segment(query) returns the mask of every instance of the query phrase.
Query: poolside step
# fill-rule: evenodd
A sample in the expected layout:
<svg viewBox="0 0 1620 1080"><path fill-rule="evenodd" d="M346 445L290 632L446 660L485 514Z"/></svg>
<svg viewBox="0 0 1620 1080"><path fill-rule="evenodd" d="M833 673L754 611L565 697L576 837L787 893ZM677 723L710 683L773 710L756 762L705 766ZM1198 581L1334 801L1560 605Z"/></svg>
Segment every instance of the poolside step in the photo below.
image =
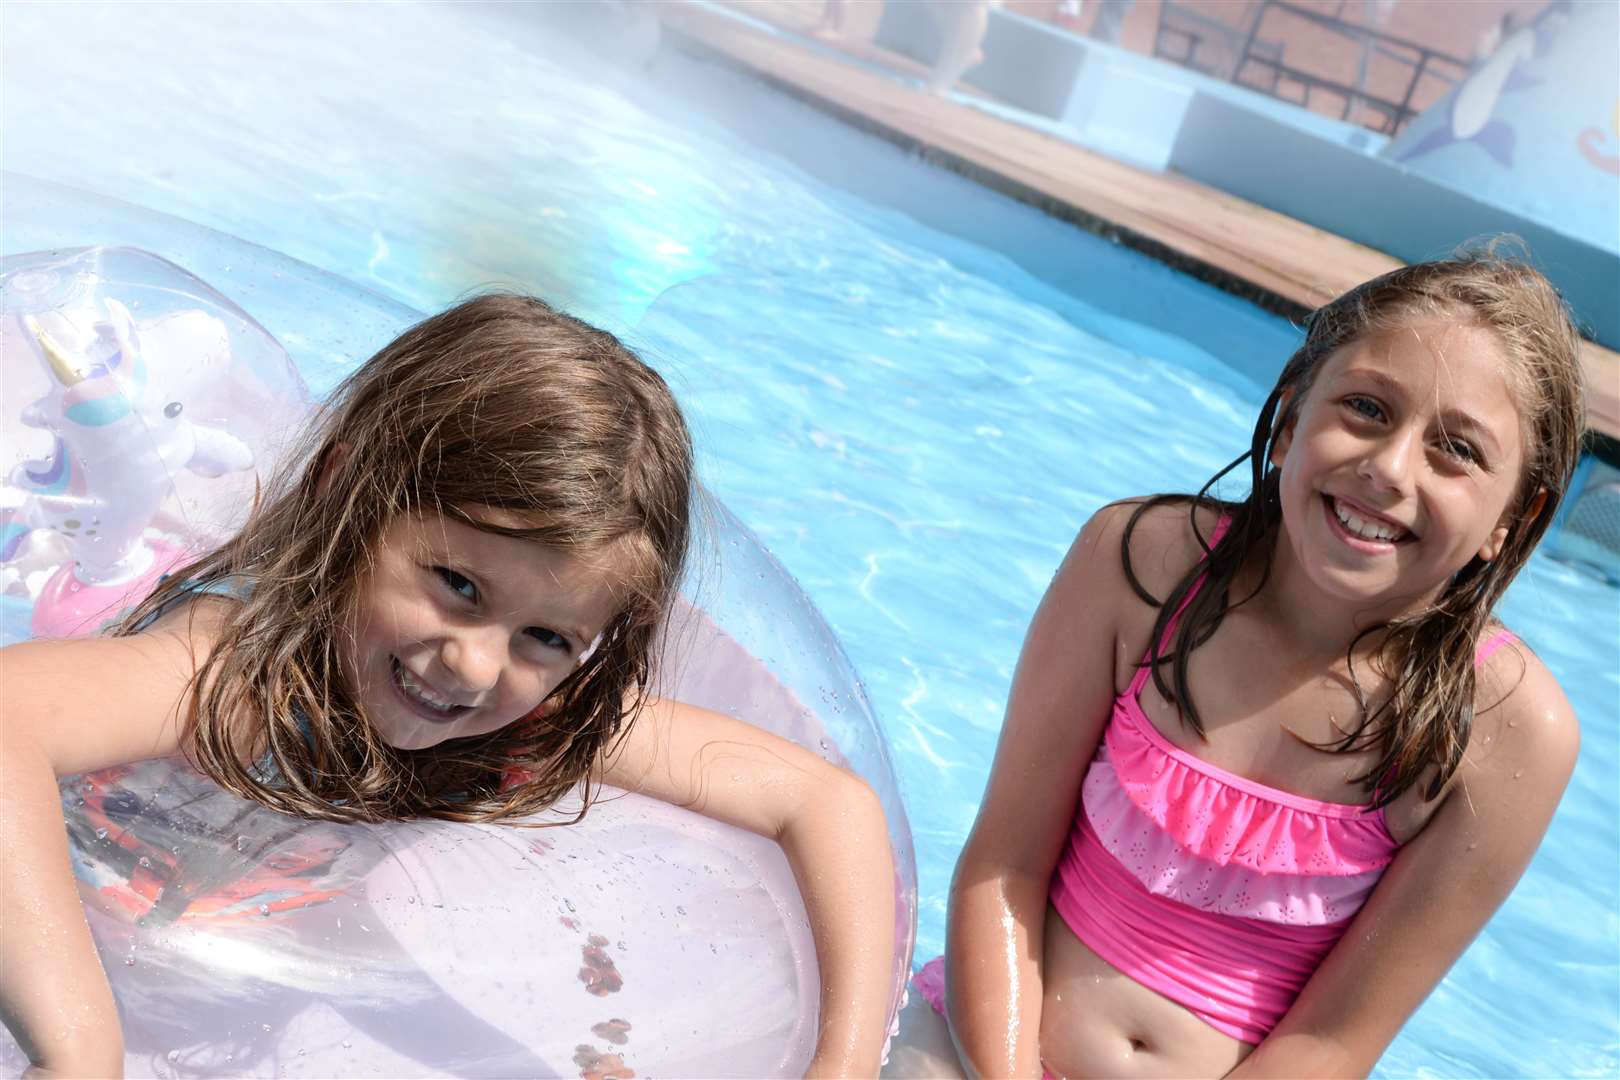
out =
<svg viewBox="0 0 1620 1080"><path fill-rule="evenodd" d="M1176 174L1142 170L968 104L927 93L891 74L921 70L916 62L864 42L851 42L850 54L758 26L705 3L681 2L656 7L666 31L684 47L745 70L778 89L1053 216L1110 237L1277 312L1296 318L1358 283L1401 264L1391 256ZM1591 428L1612 440L1620 439L1620 355L1589 341L1582 344L1588 379ZM770 4L748 4L749 14L772 14Z"/></svg>

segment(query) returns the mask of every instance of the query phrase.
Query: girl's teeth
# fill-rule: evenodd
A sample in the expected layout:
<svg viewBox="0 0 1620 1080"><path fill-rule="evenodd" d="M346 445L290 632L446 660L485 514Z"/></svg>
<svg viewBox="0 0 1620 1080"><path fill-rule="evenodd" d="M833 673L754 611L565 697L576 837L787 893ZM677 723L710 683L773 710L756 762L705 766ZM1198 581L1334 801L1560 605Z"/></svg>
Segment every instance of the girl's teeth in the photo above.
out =
<svg viewBox="0 0 1620 1080"><path fill-rule="evenodd" d="M440 699L423 685L401 664L398 669L400 685L410 697L439 711L448 711L455 707L454 703Z"/></svg>
<svg viewBox="0 0 1620 1080"><path fill-rule="evenodd" d="M1338 500L1334 500L1332 505L1335 515L1342 525L1353 535L1366 540L1388 542L1398 540L1406 535L1406 530L1378 521L1364 517Z"/></svg>

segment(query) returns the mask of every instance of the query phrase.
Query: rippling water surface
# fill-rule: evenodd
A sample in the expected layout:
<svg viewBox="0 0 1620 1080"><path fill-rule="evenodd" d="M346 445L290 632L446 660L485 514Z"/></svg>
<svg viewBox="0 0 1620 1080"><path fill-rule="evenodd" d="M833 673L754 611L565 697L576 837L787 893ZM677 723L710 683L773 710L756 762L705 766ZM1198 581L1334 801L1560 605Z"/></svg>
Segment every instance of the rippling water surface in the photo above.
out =
<svg viewBox="0 0 1620 1080"><path fill-rule="evenodd" d="M4 7L3 167L172 213L276 249L429 311L487 282L520 283L628 336L669 376L695 421L705 479L802 581L846 644L888 729L918 845L922 956L940 950L949 871L980 797L1022 631L1077 526L1103 502L1140 492L1192 489L1243 446L1263 390L1241 374L1280 360L1296 336L1292 328L1150 262L1056 224L1036 227L1079 266L1059 291L1024 270L1040 253L1015 261L813 178L825 162L795 162L745 141L712 117L716 102L844 147L861 141L735 77L664 52L638 77L575 54L520 7L467 13L436 6L9 6ZM1617 736L1620 599L1611 586L1540 556L1510 594L1504 615L1558 673L1583 720L1585 742L1574 782L1545 845L1515 895L1382 1060L1384 1075L1613 1075L1619 1066ZM927 220L1006 221L1028 230L1034 215L869 143L863 152L933 200ZM1222 322L1221 356L1164 331L1192 309ZM1111 315L1147 295L1167 312L1158 329ZM304 373L318 392L342 373L308 358ZM4 249L15 253L28 223L9 221Z"/></svg>

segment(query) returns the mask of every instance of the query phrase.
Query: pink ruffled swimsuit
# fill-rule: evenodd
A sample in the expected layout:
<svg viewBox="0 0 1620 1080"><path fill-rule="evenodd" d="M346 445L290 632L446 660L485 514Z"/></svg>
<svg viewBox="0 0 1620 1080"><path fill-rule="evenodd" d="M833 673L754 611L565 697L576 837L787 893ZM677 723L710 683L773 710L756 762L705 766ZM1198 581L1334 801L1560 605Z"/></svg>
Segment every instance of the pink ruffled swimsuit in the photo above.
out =
<svg viewBox="0 0 1620 1080"><path fill-rule="evenodd" d="M1370 806L1323 802L1282 791L1217 768L1167 740L1144 714L1138 698L1151 673L1145 659L1126 692L1115 697L1111 718L1083 782L1080 809L1051 885L1050 902L1077 937L1118 971L1184 1007L1214 1028L1245 1043L1258 1044L1278 1024L1308 979L1348 927L1398 849L1381 812ZM912 984L943 1013L943 958L925 964ZM1513 637L1503 630L1477 649L1476 666Z"/></svg>

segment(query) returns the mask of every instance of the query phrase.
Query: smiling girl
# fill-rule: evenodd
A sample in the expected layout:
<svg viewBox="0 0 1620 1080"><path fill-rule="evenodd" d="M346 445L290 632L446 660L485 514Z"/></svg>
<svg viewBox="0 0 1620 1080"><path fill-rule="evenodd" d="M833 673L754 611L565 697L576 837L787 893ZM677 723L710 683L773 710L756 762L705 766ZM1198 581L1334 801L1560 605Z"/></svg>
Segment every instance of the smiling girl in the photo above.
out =
<svg viewBox="0 0 1620 1080"><path fill-rule="evenodd" d="M1494 619L1491 611L1548 527L1574 467L1584 417L1577 336L1558 294L1533 268L1488 252L1397 269L1320 308L1262 410L1251 444L1252 487L1244 500L1166 495L1105 507L1083 529L1042 602L1023 649L988 790L954 876L946 958L926 966L915 983L948 1019L955 1052L926 1007L907 1010L898 1072L1081 1077L1339 1076L1364 1074L1512 889L1540 842L1575 764L1579 732L1566 698L1535 654Z"/></svg>
<svg viewBox="0 0 1620 1080"><path fill-rule="evenodd" d="M803 749L729 717L647 696L656 645L687 555L692 490L690 438L665 382L613 337L524 296L481 296L413 327L356 370L309 432L310 446L232 541L169 576L109 637L27 642L1 650L0 909L5 935L0 1010L40 1075L114 1076L123 1066L118 1015L74 886L56 778L178 752L227 789L278 811L324 820L369 822L418 817L489 821L539 811L577 787L617 786L689 807L779 841L799 881L818 954L823 990L812 1075L875 1073L885 1031L894 928L893 869L882 808L863 782Z"/></svg>

